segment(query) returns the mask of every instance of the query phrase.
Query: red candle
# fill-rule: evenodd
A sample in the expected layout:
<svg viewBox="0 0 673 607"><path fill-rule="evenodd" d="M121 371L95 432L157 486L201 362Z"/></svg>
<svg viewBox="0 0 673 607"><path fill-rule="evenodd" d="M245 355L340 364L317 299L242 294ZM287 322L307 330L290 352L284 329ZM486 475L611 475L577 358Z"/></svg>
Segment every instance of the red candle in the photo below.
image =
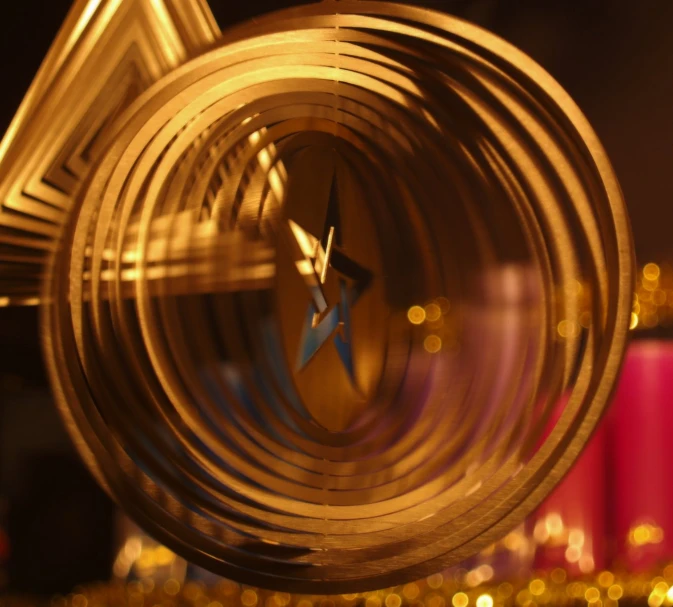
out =
<svg viewBox="0 0 673 607"><path fill-rule="evenodd" d="M537 546L535 566L541 569L565 568L571 575L587 574L604 568L606 564L605 540L606 536L606 478L605 473L606 431L605 424L601 424L574 466L565 478L545 501L532 518L533 536Z"/></svg>
<svg viewBox="0 0 673 607"><path fill-rule="evenodd" d="M613 475L610 496L611 507L609 512L613 528L614 545L612 549L616 564L622 564L630 570L644 570L661 561L673 558L673 470L671 465L673 418L673 343L662 341L634 341L629 348L613 405L609 415L610 444L608 472Z"/></svg>

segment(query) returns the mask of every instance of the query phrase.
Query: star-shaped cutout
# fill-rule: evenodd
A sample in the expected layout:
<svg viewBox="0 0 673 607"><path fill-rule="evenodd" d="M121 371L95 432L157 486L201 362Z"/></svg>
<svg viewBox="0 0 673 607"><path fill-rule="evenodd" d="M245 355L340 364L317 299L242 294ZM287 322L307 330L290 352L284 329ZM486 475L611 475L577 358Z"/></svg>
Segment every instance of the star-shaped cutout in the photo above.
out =
<svg viewBox="0 0 673 607"><path fill-rule="evenodd" d="M355 377L351 335L351 310L371 283L372 273L347 255L342 246L343 233L336 179L333 178L322 237L318 239L292 220L288 222L294 239L303 256L295 263L311 295L311 301L307 310L298 355L297 366L299 370L304 369L313 357L331 338L353 386L357 388Z"/></svg>

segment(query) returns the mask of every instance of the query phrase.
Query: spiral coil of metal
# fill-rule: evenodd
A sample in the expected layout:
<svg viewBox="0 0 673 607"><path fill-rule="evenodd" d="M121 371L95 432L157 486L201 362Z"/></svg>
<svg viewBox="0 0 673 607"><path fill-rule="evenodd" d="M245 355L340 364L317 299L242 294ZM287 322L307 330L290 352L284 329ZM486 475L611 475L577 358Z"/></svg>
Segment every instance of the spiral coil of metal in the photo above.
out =
<svg viewBox="0 0 673 607"><path fill-rule="evenodd" d="M116 136L80 193L52 263L43 298L44 345L57 402L81 452L100 481L140 525L181 554L226 577L267 588L315 593L354 592L414 580L465 558L517 525L560 479L590 435L605 406L620 363L631 310L632 261L628 225L618 185L596 135L566 93L533 60L484 30L434 11L391 3L343 0L282 11L226 32L219 46L159 80L124 113Z"/></svg>

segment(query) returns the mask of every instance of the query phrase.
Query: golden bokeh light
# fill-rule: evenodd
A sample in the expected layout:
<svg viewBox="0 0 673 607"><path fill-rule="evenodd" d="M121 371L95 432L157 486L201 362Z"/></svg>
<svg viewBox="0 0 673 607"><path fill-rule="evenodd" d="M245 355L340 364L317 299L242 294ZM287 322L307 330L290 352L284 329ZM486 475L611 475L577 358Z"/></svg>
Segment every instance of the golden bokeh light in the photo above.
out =
<svg viewBox="0 0 673 607"><path fill-rule="evenodd" d="M385 607L400 607L402 602L401 598L398 594L392 593L387 596L385 600Z"/></svg>
<svg viewBox="0 0 673 607"><path fill-rule="evenodd" d="M438 304L439 306L442 314L445 315L449 314L451 310L451 304L449 300L444 297L440 297L436 299L437 306Z"/></svg>
<svg viewBox="0 0 673 607"><path fill-rule="evenodd" d="M575 337L579 334L580 330L580 325L576 321L566 319L559 322L557 329L558 334L563 338L571 338Z"/></svg>
<svg viewBox="0 0 673 607"><path fill-rule="evenodd" d="M582 555L581 548L574 545L572 545L567 548L565 552L565 556L566 560L570 563L578 563Z"/></svg>
<svg viewBox="0 0 673 607"><path fill-rule="evenodd" d="M410 322L415 325L420 325L425 321L426 317L426 313L424 308L420 306L416 305L410 308L407 313L407 317Z"/></svg>
<svg viewBox="0 0 673 607"><path fill-rule="evenodd" d="M662 528L655 524L647 523L643 523L635 526L629 531L628 540L631 545L636 547L651 544L660 544L664 539L664 532Z"/></svg>
<svg viewBox="0 0 673 607"><path fill-rule="evenodd" d="M246 607L253 607L257 604L258 600L258 595L253 589L247 589L242 592L240 600L242 604Z"/></svg>
<svg viewBox="0 0 673 607"><path fill-rule="evenodd" d="M469 603L468 595L462 592L457 592L452 598L452 603L453 607L466 607Z"/></svg>
<svg viewBox="0 0 673 607"><path fill-rule="evenodd" d="M424 603L425 603L425 607L446 607L446 602L443 596L437 593L433 593L426 596Z"/></svg>
<svg viewBox="0 0 673 607"><path fill-rule="evenodd" d="M170 596L176 596L180 590L180 584L177 579L171 578L165 582L163 588L164 592Z"/></svg>
<svg viewBox="0 0 673 607"><path fill-rule="evenodd" d="M600 599L601 595L600 591L594 587L589 587L585 592L585 597L588 603L592 603L596 602Z"/></svg>
<svg viewBox="0 0 673 607"><path fill-rule="evenodd" d="M600 586L606 588L610 586L614 583L614 574L609 571L603 571L598 574L597 580Z"/></svg>
<svg viewBox="0 0 673 607"><path fill-rule="evenodd" d="M476 607L493 607L493 598L488 594L482 594L477 598L476 603Z"/></svg>
<svg viewBox="0 0 673 607"><path fill-rule="evenodd" d="M431 303L426 306L424 312L425 310L425 315L426 319L430 322L434 322L440 319L442 315L442 311L439 305L435 303Z"/></svg>
<svg viewBox="0 0 673 607"><path fill-rule="evenodd" d="M497 591L497 595L503 599L506 599L512 596L514 588L512 584L508 582L503 582L498 586Z"/></svg>
<svg viewBox="0 0 673 607"><path fill-rule="evenodd" d="M442 348L442 341L440 337L434 334L426 337L424 341L424 347L426 351L432 354L438 353Z"/></svg>
<svg viewBox="0 0 673 607"><path fill-rule="evenodd" d="M562 516L558 513L550 513L546 519L546 525L550 535L554 537L558 536L563 532L565 527Z"/></svg>
<svg viewBox="0 0 673 607"><path fill-rule="evenodd" d="M659 279L661 272L659 265L655 263L649 263L644 266L642 271L644 278L650 281L656 281Z"/></svg>
<svg viewBox="0 0 673 607"><path fill-rule="evenodd" d="M553 569L550 575L551 579L555 584L560 585L566 581L567 575L565 570L557 567L557 568Z"/></svg>
<svg viewBox="0 0 673 607"><path fill-rule="evenodd" d="M405 585L402 591L403 595L407 600L412 601L418 597L420 593L420 589L417 583L411 583Z"/></svg>
<svg viewBox="0 0 673 607"><path fill-rule="evenodd" d="M530 582L529 587L530 591L533 596L541 596L544 592L546 588L545 583L540 579L535 579Z"/></svg>
<svg viewBox="0 0 673 607"><path fill-rule="evenodd" d="M593 572L595 567L595 563L594 559L592 555L587 553L581 555L578 563L579 568L582 573L587 574Z"/></svg>
<svg viewBox="0 0 673 607"><path fill-rule="evenodd" d="M175 595L166 594L163 584L147 586L147 580L129 582L125 585L115 587L115 605L122 607L174 607L185 604L192 607L227 607L261 605L265 607L355 607L360 604L366 607L461 607L537 607L557 605L590 605L594 607L616 607L620 604L646 604L658 607L669 607L673 602L673 563L659 570L664 574L651 577L642 572L631 572L602 570L590 576L572 579L562 567L548 571L538 571L536 577L528 580L518 579L471 589L462 587L463 570L442 573L442 586L431 588L427 578L418 582L362 594L354 593L335 596L290 594L249 588L241 589L238 585L224 580L211 587L201 582L187 581ZM54 596L50 607L111 607L108 598L110 590L106 585L95 585L89 588L80 586L68 597ZM436 578L429 576L436 586Z"/></svg>

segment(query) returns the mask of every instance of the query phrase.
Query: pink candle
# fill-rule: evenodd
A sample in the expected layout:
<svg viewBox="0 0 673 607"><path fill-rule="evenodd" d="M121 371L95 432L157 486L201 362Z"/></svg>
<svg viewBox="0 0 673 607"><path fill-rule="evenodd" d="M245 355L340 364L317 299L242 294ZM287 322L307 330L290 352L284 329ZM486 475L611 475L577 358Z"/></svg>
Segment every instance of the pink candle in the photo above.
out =
<svg viewBox="0 0 673 607"><path fill-rule="evenodd" d="M610 511L613 542L612 551L616 564L622 564L630 570L642 570L673 557L673 469L671 464L673 449L673 343L662 341L634 341L629 348L614 402L608 417L610 436L610 446L607 470L611 474Z"/></svg>

